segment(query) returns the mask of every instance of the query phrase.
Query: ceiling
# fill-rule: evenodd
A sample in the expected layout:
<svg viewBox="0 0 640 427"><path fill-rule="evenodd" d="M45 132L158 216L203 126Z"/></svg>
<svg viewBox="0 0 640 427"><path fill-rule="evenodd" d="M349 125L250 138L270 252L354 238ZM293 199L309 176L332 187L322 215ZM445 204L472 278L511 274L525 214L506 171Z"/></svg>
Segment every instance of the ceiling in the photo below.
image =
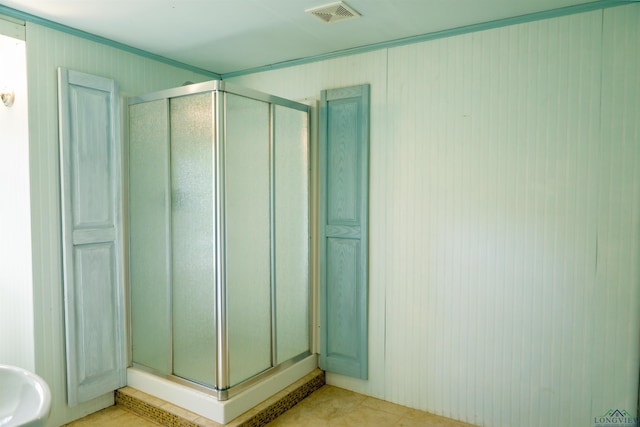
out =
<svg viewBox="0 0 640 427"><path fill-rule="evenodd" d="M304 10L331 3L335 0L45 0L0 0L1 5L140 49L157 55L220 74L242 71L298 59L314 57L335 52L476 24L587 3L585 0L347 0L348 5L361 14L360 18L326 23Z"/></svg>

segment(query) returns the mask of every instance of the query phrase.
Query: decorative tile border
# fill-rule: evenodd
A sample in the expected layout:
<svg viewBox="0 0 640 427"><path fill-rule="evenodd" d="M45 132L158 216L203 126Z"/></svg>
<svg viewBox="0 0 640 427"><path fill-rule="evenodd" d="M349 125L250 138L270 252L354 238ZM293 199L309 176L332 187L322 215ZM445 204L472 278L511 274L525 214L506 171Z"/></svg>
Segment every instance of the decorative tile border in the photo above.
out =
<svg viewBox="0 0 640 427"><path fill-rule="evenodd" d="M158 423L164 426L177 427L201 427L197 424L187 420L179 416L145 401L137 397L128 394L119 390L116 390L115 395L116 405L120 405L135 413Z"/></svg>
<svg viewBox="0 0 640 427"><path fill-rule="evenodd" d="M169 409L172 405L129 387L115 391L115 400L117 404L139 415L147 418L164 426L173 427L200 427L204 425L208 427L223 426L210 420L203 423L198 423L199 416L177 407L175 412ZM262 427L274 420L325 384L325 376L323 371L316 370L288 387L287 390L292 389L288 394L270 403L269 399L259 406L268 405L263 409L256 411L251 410L246 413L248 418L242 421L243 415L231 421L231 425L242 427ZM190 414L195 421L191 421L173 412ZM162 407L157 406L162 403Z"/></svg>
<svg viewBox="0 0 640 427"><path fill-rule="evenodd" d="M325 378L323 370L317 375L288 394L259 412L248 420L240 424L239 427L262 427L274 420L281 415L314 392L325 384Z"/></svg>

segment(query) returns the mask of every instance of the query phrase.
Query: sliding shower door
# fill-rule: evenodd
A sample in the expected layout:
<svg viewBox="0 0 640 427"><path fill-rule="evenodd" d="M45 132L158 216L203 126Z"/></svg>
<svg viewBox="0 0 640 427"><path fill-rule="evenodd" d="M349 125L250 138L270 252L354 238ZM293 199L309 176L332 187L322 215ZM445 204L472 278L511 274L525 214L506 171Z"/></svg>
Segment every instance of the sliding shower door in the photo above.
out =
<svg viewBox="0 0 640 427"><path fill-rule="evenodd" d="M308 114L303 111L274 105L273 154L273 176L274 220L273 241L275 304L274 322L276 342L274 360L277 365L309 351L310 320L309 255L309 159L307 139L308 131Z"/></svg>
<svg viewBox="0 0 640 427"><path fill-rule="evenodd" d="M129 275L130 287L132 360L136 363L166 376L172 372L171 350L171 291L170 213L169 176L170 164L169 141L169 99L159 99L133 105L129 107L129 229Z"/></svg>
<svg viewBox="0 0 640 427"><path fill-rule="evenodd" d="M172 300L173 370L174 375L208 386L215 386L215 346L214 289L213 176L213 93L204 93L170 99L171 157L170 177L171 193L171 244Z"/></svg>
<svg viewBox="0 0 640 427"><path fill-rule="evenodd" d="M271 295L270 192L270 112L268 103L232 94L226 94L225 192L226 242L226 279L230 386L235 385L271 367Z"/></svg>
<svg viewBox="0 0 640 427"><path fill-rule="evenodd" d="M226 90L229 86L217 81L179 88L135 99L130 104L130 282L132 333L132 358L134 365L182 382L195 383L209 388L221 399L226 399L231 389L239 390L261 376L310 354L308 107L301 104L247 90Z"/></svg>

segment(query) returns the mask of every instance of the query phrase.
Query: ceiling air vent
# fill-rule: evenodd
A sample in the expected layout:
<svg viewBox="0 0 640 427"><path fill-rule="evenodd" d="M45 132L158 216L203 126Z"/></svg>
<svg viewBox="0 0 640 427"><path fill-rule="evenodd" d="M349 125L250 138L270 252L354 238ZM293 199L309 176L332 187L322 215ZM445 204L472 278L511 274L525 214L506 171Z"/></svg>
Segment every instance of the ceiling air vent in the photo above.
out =
<svg viewBox="0 0 640 427"><path fill-rule="evenodd" d="M361 16L358 12L343 2L337 2L329 4L309 9L305 11L315 16L325 22L330 23L342 20L355 18Z"/></svg>

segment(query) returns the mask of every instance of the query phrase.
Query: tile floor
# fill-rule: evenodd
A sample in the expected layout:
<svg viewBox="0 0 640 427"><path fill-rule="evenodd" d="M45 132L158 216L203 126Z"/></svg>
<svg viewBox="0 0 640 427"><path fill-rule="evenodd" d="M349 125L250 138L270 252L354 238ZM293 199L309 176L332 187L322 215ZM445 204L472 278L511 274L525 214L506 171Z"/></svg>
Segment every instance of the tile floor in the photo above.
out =
<svg viewBox="0 0 640 427"><path fill-rule="evenodd" d="M317 427L321 426L340 427L365 427L369 426L384 427L473 427L468 424L401 406L332 386L325 385L268 425L270 427ZM158 427L156 423L136 415L118 406L113 406L66 425L70 427Z"/></svg>
<svg viewBox="0 0 640 427"><path fill-rule="evenodd" d="M123 427L127 426L136 427L158 427L159 424L141 417L118 406L112 406L68 424L65 426L82 427Z"/></svg>
<svg viewBox="0 0 640 427"><path fill-rule="evenodd" d="M269 424L268 427L291 427L295 426L316 427L324 426L339 427L432 427L471 427L471 425L391 403L332 386L325 385L288 411Z"/></svg>

